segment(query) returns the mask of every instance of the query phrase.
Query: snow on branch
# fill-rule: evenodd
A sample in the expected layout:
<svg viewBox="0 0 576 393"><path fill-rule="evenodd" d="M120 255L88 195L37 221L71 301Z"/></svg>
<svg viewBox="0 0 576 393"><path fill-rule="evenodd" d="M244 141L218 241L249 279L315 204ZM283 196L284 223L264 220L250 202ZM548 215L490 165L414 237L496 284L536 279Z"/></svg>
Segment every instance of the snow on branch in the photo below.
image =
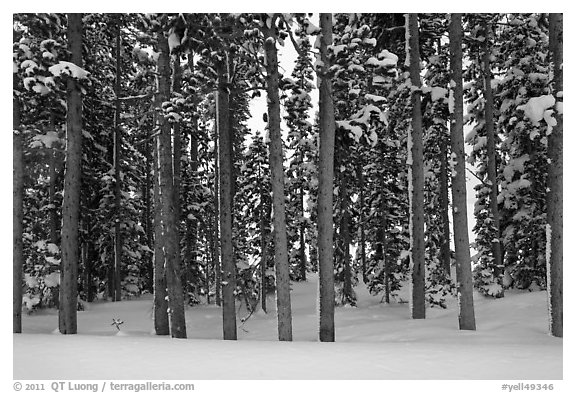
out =
<svg viewBox="0 0 576 393"><path fill-rule="evenodd" d="M82 68L73 63L65 61L59 61L59 63L52 66L48 70L55 76L60 76L64 74L71 76L77 79L85 79L90 73Z"/></svg>

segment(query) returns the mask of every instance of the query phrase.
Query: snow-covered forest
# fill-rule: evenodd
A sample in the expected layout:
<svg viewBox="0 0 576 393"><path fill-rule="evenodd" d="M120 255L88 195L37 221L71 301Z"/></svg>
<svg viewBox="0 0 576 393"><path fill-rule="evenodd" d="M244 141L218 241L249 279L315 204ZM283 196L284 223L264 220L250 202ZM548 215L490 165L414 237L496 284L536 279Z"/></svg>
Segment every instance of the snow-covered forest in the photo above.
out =
<svg viewBox="0 0 576 393"><path fill-rule="evenodd" d="M562 379L563 305L563 14L404 14L382 13L342 14L156 14L122 13L22 14L13 14L13 301L14 379L367 379L536 379L544 381ZM162 364L149 361L150 354L163 359ZM48 365L43 353L53 354Z"/></svg>

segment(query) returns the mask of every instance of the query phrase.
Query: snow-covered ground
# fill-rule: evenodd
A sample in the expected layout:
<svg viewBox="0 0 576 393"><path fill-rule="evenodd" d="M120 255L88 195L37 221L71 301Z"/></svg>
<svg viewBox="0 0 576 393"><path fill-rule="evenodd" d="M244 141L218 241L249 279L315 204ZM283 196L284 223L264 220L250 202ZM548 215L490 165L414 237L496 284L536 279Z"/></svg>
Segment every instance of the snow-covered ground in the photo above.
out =
<svg viewBox="0 0 576 393"><path fill-rule="evenodd" d="M384 304L379 297L372 297L362 285L357 288L358 306L338 308L336 312L336 343L317 343L316 289L318 277L310 275L308 283L293 283L292 300L294 342L276 342L276 320L273 296L268 299L271 313L256 312L244 323L238 322L238 341L222 341L221 310L211 304L187 308L187 341L152 335L151 298L111 303L104 302L88 305L86 310L78 314L79 334L66 336L57 333L57 312L44 311L23 317L23 334L14 335L14 379L159 380L259 380L264 379L319 380L468 380L545 381L563 379L563 340L547 334L547 305L545 292L507 292L506 297L498 300L475 296L477 331L458 331L456 301L451 299L448 310L428 309L426 320L411 320L407 303ZM114 317L124 320L119 333L111 324ZM239 319L247 315L243 307L238 314Z"/></svg>

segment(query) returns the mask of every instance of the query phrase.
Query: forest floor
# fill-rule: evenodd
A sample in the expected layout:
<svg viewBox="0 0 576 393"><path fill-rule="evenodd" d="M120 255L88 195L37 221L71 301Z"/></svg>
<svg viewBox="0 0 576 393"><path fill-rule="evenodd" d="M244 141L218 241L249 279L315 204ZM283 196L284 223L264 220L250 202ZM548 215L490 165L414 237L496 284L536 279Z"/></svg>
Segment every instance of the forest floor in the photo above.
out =
<svg viewBox="0 0 576 393"><path fill-rule="evenodd" d="M326 380L554 380L563 378L563 340L547 334L547 307L546 292L507 292L505 298L491 300L475 293L477 331L458 331L456 299L450 299L447 309L428 308L426 320L411 320L407 303L381 304L381 296L372 297L361 283L356 289L358 300L357 307L339 307L336 311L336 343L317 343L316 289L318 276L310 275L308 282L292 283L293 342L277 342L274 296L268 298L270 313L258 311L244 323L238 321L238 341L222 341L221 309L213 305L201 305L187 308L187 341L152 335L152 305L150 297L113 303L101 302L90 304L78 314L78 334L65 336L57 333L58 317L54 309L23 316L23 333L13 335L13 378L18 379L49 379L244 380L268 380L272 379L303 380L317 379ZM111 323L114 317L124 321L119 332ZM245 317L247 313L243 307L238 313L238 319Z"/></svg>

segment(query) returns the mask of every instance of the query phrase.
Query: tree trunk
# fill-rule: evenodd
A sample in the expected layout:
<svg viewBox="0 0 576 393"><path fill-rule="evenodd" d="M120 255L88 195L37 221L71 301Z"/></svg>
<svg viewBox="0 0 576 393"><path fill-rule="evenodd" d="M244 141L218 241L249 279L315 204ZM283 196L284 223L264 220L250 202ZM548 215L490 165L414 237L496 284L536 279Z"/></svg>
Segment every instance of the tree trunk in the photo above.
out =
<svg viewBox="0 0 576 393"><path fill-rule="evenodd" d="M218 161L220 157L216 157L215 162L214 192L215 197L214 232L213 250L214 260L215 300L216 306L222 306L221 290L222 288L221 282L222 272L220 245L220 237L219 222L220 216L219 197L220 193L219 190L220 174ZM219 152L218 136L216 134L215 139L215 151Z"/></svg>
<svg viewBox="0 0 576 393"><path fill-rule="evenodd" d="M161 198L161 206L166 278L171 336L175 338L186 338L186 329L184 309L184 300L180 273L179 258L179 235L175 207L173 159L170 122L161 114L158 119L160 132L157 145L160 170L159 171L160 179L159 186ZM159 57L158 62L158 102L162 103L170 99L170 77L171 73L168 40L161 32L158 36Z"/></svg>
<svg viewBox="0 0 576 393"><path fill-rule="evenodd" d="M232 148L232 141L230 127L229 83L228 78L227 64L223 61L217 64L218 80L218 90L216 99L218 139L219 171L220 194L219 199L220 227L220 237L222 264L222 276L221 280L223 308L223 339L228 340L237 340L237 332L235 305L236 269L234 255L232 221L233 210L232 197L232 182L233 158L231 154Z"/></svg>
<svg viewBox="0 0 576 393"><path fill-rule="evenodd" d="M492 77L490 60L491 50L491 46L489 40L490 33L488 23L484 21L483 26L485 33L483 60L483 67L485 106L485 117L487 144L487 168L488 182L491 186L490 199L490 210L492 215L495 237L492 241L493 265L494 266L493 275L502 287L503 263L500 239L500 215L498 207L498 183L496 165L496 139L494 127L494 101L491 83ZM503 288L501 294L496 297L504 296Z"/></svg>
<svg viewBox="0 0 576 393"><path fill-rule="evenodd" d="M146 245L152 250L154 246L153 238L154 240L151 211L152 200L151 196L152 180L151 174L153 166L150 138L150 129L146 126L145 157L145 175L143 191L144 206L143 215L144 215L143 220L146 237ZM154 257L152 256L148 258L146 263L149 273L147 285L150 290L154 292Z"/></svg>
<svg viewBox="0 0 576 393"><path fill-rule="evenodd" d="M120 99L121 95L121 69L122 65L121 56L121 16L117 15L117 26L115 47L116 67L116 77L114 90L116 98L115 103L115 107L114 150L114 162L115 184L114 191L115 207L114 244L114 262L111 268L113 280L110 284L113 286L113 294L112 301L121 301L121 266L122 256L121 221L121 170L120 166L121 158L121 103Z"/></svg>
<svg viewBox="0 0 576 393"><path fill-rule="evenodd" d="M50 241L54 244L60 246L60 220L59 222L56 206L56 198L57 186L58 170L60 166L58 161L58 150L53 147L50 152L49 183L49 200L51 207L49 213ZM55 113L51 110L50 117L50 125L49 130L55 133Z"/></svg>
<svg viewBox="0 0 576 393"><path fill-rule="evenodd" d="M344 264L343 279L343 302L353 305L355 304L352 286L352 271L350 257L350 245L351 241L350 228L350 220L347 177L345 173L341 173L340 193L341 201L341 212L342 216L340 224L340 232L342 240L343 264Z"/></svg>
<svg viewBox="0 0 576 393"><path fill-rule="evenodd" d="M548 153L549 161L548 184L549 190L547 204L548 237L547 244L548 295L549 301L549 329L551 334L556 337L563 337L563 113L557 109L554 114L557 124L548 138ZM558 103L562 103L563 79L563 14L557 14L551 13L549 17L550 27L550 49L553 67L553 93Z"/></svg>
<svg viewBox="0 0 576 393"><path fill-rule="evenodd" d="M260 286L261 306L263 311L267 313L267 298L266 277L268 254L267 250L268 248L268 237L267 222L269 222L269 211L267 208L268 204L265 195L265 191L262 182L259 182L260 200L260 207L259 211L260 219L260 229L261 245L260 243L261 252L260 271L261 275ZM259 167L259 178L261 178L260 169Z"/></svg>
<svg viewBox="0 0 576 393"><path fill-rule="evenodd" d="M449 209L449 194L448 171L448 142L447 138L443 138L439 141L440 145L440 173L439 175L440 191L439 199L440 205L442 224L442 240L440 252L441 256L441 262L447 276L450 277L451 273L451 259L450 240L451 236L450 232Z"/></svg>
<svg viewBox="0 0 576 393"><path fill-rule="evenodd" d="M385 203L383 197L382 208L382 229L380 235L380 242L382 246L382 259L384 266L384 277L385 299L385 303L388 304L390 303L390 262L387 256L387 250L388 246L386 237L388 224L387 219L387 213ZM384 195L384 185L383 183L382 192L382 198Z"/></svg>
<svg viewBox="0 0 576 393"><path fill-rule="evenodd" d="M452 177L452 189L453 211L454 239L456 259L456 273L459 313L459 330L475 330L475 322L473 298L473 289L468 232L466 190L464 141L463 134L463 90L462 67L462 34L461 14L451 14L449 34L450 42L450 63L454 105L451 124L451 145L452 157L455 162L454 173Z"/></svg>
<svg viewBox="0 0 576 393"><path fill-rule="evenodd" d="M321 34L320 39L320 51L322 66L318 76L319 80L319 131L318 196L318 241L319 293L319 339L323 342L335 342L334 314L335 300L334 280L333 217L333 189L334 167L335 123L331 77L328 73L330 66L328 51L328 46L332 45L332 14L323 12L320 16Z"/></svg>
<svg viewBox="0 0 576 393"><path fill-rule="evenodd" d="M364 191L364 180L363 167L362 160L358 167L359 189L359 201L360 205L359 214L359 222L358 222L360 234L360 254L362 273L363 281L366 285L368 281L367 271L366 256L365 246L366 247L365 233L364 222L365 218L364 213L365 200Z"/></svg>
<svg viewBox="0 0 576 393"><path fill-rule="evenodd" d="M168 335L170 332L168 314L167 287L166 280L164 246L164 242L161 206L162 204L160 197L160 171L158 150L156 141L153 153L154 173L153 185L154 201L154 237L153 278L154 282L153 313L154 326L156 335ZM161 101L157 101L156 106L161 105ZM157 121L155 118L155 125Z"/></svg>
<svg viewBox="0 0 576 393"><path fill-rule="evenodd" d="M420 319L425 318L425 251L424 228L424 185L423 162L423 138L421 104L420 56L419 45L418 19L417 14L407 14L406 19L407 60L409 64L411 85L415 88L412 92L411 98L412 112L411 131L408 137L408 160L410 213L410 263L412 272L411 289L412 294L411 303L412 319Z"/></svg>
<svg viewBox="0 0 576 393"><path fill-rule="evenodd" d="M82 99L80 89L77 83L71 76L67 80L67 108L66 157L66 169L64 181L64 193L62 211L62 249L59 309L59 331L63 334L77 334L77 286L79 251L79 222L82 160ZM72 13L68 16L68 39L72 62L82 68L82 14Z"/></svg>
<svg viewBox="0 0 576 393"><path fill-rule="evenodd" d="M187 260L182 261L181 254L180 240L182 232L181 229L181 205L180 201L181 191L181 176L182 170L181 166L182 150L182 141L181 124L177 122L173 124L173 157L172 161L173 169L173 196L175 223L178 241L176 243L175 258L175 266L179 267L180 281L183 288L183 293L187 292L189 276L188 272L191 265L191 261ZM176 93L180 93L181 89L182 69L180 63L180 56L175 54L172 58L173 71L172 74L172 90Z"/></svg>
<svg viewBox="0 0 576 393"><path fill-rule="evenodd" d="M268 110L268 125L270 137L270 144L269 148L273 214L274 255L276 279L276 296L278 323L278 336L280 341L292 341L292 322L290 298L290 272L287 247L287 237L285 207L283 155L281 131L278 64L275 32L271 29L263 27L265 41L264 46L266 58L266 83Z"/></svg>
<svg viewBox="0 0 576 393"><path fill-rule="evenodd" d="M21 319L22 309L22 284L24 255L23 254L23 221L24 217L23 208L24 186L24 171L23 138L22 132L20 129L20 105L17 97L13 97L13 102L13 333L22 333L22 323Z"/></svg>
<svg viewBox="0 0 576 393"><path fill-rule="evenodd" d="M305 229L306 231L304 220L304 188L302 182L300 182L299 191L299 210L300 214L299 233L299 240L300 246L299 250L300 268L300 272L299 276L301 281L306 281L307 269L307 260L305 250ZM302 153L300 153L301 157L300 162L301 164L303 162L302 157ZM298 177L302 180L302 174Z"/></svg>

